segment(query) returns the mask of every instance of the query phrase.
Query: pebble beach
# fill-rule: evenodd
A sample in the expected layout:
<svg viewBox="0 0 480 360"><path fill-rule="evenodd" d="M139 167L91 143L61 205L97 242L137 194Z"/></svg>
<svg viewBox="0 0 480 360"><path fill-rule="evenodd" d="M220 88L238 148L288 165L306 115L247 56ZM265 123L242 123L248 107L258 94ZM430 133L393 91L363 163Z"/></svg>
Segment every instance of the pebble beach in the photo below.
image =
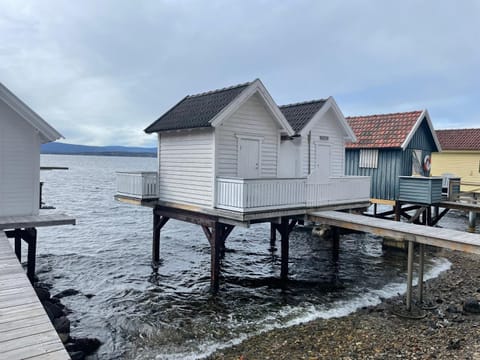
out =
<svg viewBox="0 0 480 360"><path fill-rule="evenodd" d="M257 359L429 359L480 359L480 255L468 254L446 250L439 250L435 255L447 258L452 264L450 269L425 283L425 301L422 310L416 303L411 313L416 319L398 316L405 312L404 293L389 299L383 299L381 303L375 306L363 308L345 317L325 319L319 319L292 327L277 329L252 337L235 346L220 350L208 357L209 360L232 359L252 360Z"/></svg>

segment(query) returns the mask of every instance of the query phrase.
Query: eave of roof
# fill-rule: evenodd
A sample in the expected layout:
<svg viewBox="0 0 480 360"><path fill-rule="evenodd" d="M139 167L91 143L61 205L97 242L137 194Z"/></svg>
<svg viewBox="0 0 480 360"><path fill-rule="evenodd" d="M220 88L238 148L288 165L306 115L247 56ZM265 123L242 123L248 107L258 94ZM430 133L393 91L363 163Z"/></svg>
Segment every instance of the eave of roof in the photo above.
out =
<svg viewBox="0 0 480 360"><path fill-rule="evenodd" d="M49 124L14 94L4 85L0 82L0 99L4 102L22 118L34 128L39 133L42 144L43 143L51 142L64 137L60 133Z"/></svg>

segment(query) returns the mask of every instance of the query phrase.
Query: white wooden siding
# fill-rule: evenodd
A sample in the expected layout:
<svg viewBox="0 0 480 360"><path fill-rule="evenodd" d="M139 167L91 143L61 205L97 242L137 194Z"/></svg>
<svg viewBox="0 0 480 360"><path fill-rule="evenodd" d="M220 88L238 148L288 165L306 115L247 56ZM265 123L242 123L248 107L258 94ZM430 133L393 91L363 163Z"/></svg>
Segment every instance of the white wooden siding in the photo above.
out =
<svg viewBox="0 0 480 360"><path fill-rule="evenodd" d="M277 123L266 109L258 95L254 95L248 100L228 119L215 129L217 140L216 146L217 162L216 166L217 176L234 177L238 177L238 136L249 136L262 137L261 147L260 168L260 177L277 177L277 164L279 135Z"/></svg>
<svg viewBox="0 0 480 360"><path fill-rule="evenodd" d="M336 116L333 110L329 109L311 130L310 159L310 169L313 173L317 162L316 155L316 144L324 144L330 146L330 176L342 176L345 174L344 165L345 158L344 141L344 131L339 124ZM308 139L306 135L302 137L302 172L302 176L308 176L309 172L308 149Z"/></svg>
<svg viewBox="0 0 480 360"><path fill-rule="evenodd" d="M39 182L40 160L40 138L37 132L15 112L8 106L4 102L0 100L0 216L31 215L37 215L39 211Z"/></svg>
<svg viewBox="0 0 480 360"><path fill-rule="evenodd" d="M203 129L188 132L170 133L164 133L159 136L159 199L163 201L185 204L189 204L209 207L213 207L213 186L214 182L213 175L214 169L213 152L214 144L213 131L210 129Z"/></svg>

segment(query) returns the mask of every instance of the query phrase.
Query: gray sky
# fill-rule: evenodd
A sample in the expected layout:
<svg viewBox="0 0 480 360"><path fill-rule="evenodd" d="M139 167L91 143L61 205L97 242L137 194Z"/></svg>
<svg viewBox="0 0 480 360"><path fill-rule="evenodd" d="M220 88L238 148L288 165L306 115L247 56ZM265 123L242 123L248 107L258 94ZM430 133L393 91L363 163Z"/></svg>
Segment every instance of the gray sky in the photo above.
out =
<svg viewBox="0 0 480 360"><path fill-rule="evenodd" d="M428 109L435 128L480 127L480 1L409 1L266 1L158 1L100 1L0 0L0 80L66 137L66 142L95 145L155 145L155 138L144 134L143 129L186 95L219 88L260 78L278 104L283 104L333 96L346 116Z"/></svg>

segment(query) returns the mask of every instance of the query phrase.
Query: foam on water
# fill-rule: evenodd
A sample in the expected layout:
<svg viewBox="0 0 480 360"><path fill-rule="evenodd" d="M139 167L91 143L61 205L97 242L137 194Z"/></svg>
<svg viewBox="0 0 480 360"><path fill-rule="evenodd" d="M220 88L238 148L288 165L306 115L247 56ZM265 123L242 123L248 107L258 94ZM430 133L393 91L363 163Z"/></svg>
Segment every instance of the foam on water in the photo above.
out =
<svg viewBox="0 0 480 360"><path fill-rule="evenodd" d="M207 357L216 351L236 345L254 336L279 328L285 328L320 319L326 319L347 316L361 308L380 304L383 299L391 298L406 292L406 283L390 283L377 290L373 290L348 300L340 300L327 305L326 304L312 305L308 308L302 309L302 313L294 318L285 323L276 322L267 326L260 330L250 334L243 334L227 342L203 344L201 352L191 353L159 354L155 356L157 360L181 360L179 359L192 360ZM443 272L451 269L451 262L443 258L434 259L435 265L424 274L424 281L437 277ZM299 308L289 307L281 311L282 317L288 317L293 313L298 313ZM418 278L414 277L413 282L415 286L418 282ZM265 320L275 320L275 317L266 317ZM271 321L265 321L267 324Z"/></svg>

